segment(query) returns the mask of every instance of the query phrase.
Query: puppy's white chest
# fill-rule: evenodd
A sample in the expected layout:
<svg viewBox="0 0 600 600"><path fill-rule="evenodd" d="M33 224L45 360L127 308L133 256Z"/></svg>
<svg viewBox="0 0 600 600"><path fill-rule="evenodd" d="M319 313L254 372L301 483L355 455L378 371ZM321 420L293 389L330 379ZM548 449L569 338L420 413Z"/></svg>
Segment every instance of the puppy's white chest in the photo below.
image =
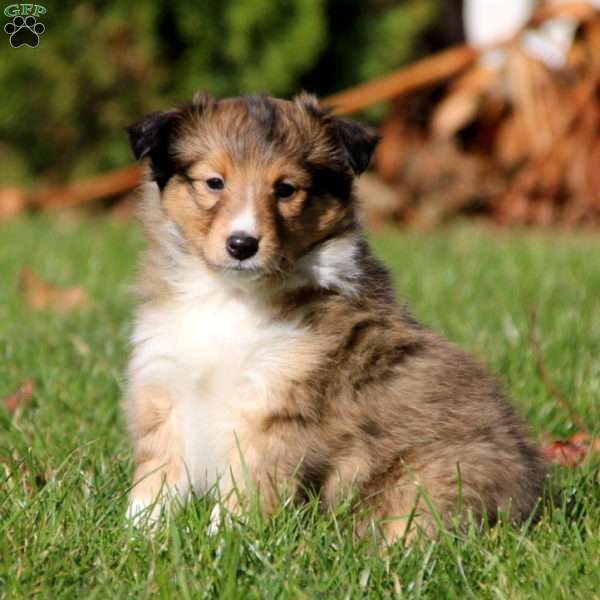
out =
<svg viewBox="0 0 600 600"><path fill-rule="evenodd" d="M174 401L174 412L183 440L185 466L192 483L199 491L203 491L227 471L230 456L235 449L235 434L245 428L249 420L269 410L278 400L274 390L281 387L291 369L292 355L305 345L306 333L297 323L273 322L259 307L241 298L217 295L194 302L190 300L144 309L138 316L133 337L134 351L130 366L130 378L138 383L156 385L165 389Z"/></svg>

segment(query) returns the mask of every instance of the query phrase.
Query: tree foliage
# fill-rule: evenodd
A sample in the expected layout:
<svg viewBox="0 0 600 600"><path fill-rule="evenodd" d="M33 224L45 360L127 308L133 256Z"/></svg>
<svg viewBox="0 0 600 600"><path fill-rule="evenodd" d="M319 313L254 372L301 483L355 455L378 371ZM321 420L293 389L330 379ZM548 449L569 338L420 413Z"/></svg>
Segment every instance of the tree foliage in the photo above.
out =
<svg viewBox="0 0 600 600"><path fill-rule="evenodd" d="M174 4L152 0L133 4L129 1L69 0L46 6L48 12L40 18L46 28L37 48L11 48L7 38L0 46L0 84L4 93L0 120L0 181L62 180L104 170L127 163L129 154L123 128L144 113L189 97L195 91L203 88L218 96L265 92L286 97L304 86L316 92L330 92L388 71L410 57L416 35L433 19L434 0L381 1L345 0L180 0Z"/></svg>

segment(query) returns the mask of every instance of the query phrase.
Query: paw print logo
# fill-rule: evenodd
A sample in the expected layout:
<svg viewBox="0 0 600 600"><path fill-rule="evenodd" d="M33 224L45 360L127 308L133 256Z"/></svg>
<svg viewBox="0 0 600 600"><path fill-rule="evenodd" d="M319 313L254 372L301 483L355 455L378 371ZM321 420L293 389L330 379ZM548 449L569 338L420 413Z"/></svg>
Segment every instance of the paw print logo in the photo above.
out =
<svg viewBox="0 0 600 600"><path fill-rule="evenodd" d="M10 37L10 44L14 49L24 45L33 48L37 47L39 43L39 37L45 32L45 27L41 22L40 24L34 16L30 15L25 18L21 16L16 16L8 23L4 26L4 30Z"/></svg>

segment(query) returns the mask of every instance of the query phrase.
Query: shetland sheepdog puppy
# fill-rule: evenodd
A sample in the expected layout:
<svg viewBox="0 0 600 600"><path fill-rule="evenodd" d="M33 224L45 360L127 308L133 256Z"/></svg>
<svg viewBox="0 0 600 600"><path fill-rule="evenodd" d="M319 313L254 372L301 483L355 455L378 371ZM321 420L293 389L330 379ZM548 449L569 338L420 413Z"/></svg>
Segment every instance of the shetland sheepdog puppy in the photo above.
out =
<svg viewBox="0 0 600 600"><path fill-rule="evenodd" d="M141 218L149 242L141 261L137 285L138 297L125 402L136 467L128 512L132 519L157 517L168 502L213 489L220 495L210 526L214 532L226 518L242 514L252 494L266 515L284 498L302 500L316 493L325 509L353 494L353 506L364 508L388 542L411 539L420 530L435 536L438 526L459 514L493 522L505 510L515 522L529 517L542 490L543 470L540 458L495 381L459 349L415 320L406 307L396 302L388 273L371 253L358 220L353 180L367 168L378 138L363 127L319 107L316 97L302 93L291 101L253 96L217 100L203 94L174 110L152 113L127 129L135 156L148 164L142 191Z"/></svg>

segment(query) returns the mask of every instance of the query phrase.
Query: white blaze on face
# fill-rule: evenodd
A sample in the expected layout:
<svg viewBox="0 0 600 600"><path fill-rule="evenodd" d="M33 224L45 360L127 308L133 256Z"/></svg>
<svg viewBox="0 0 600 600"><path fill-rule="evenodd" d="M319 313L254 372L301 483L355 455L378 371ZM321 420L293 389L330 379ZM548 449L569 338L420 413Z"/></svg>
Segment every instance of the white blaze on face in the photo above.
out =
<svg viewBox="0 0 600 600"><path fill-rule="evenodd" d="M243 234L257 238L260 238L260 229L255 204L254 192L253 188L249 188L246 196L246 200L239 212L233 216L230 226L230 234L238 233Z"/></svg>
<svg viewBox="0 0 600 600"><path fill-rule="evenodd" d="M245 234L254 237L259 237L259 232L258 223L253 205L247 205L241 212L234 216L231 222L230 229L230 234L236 233Z"/></svg>

